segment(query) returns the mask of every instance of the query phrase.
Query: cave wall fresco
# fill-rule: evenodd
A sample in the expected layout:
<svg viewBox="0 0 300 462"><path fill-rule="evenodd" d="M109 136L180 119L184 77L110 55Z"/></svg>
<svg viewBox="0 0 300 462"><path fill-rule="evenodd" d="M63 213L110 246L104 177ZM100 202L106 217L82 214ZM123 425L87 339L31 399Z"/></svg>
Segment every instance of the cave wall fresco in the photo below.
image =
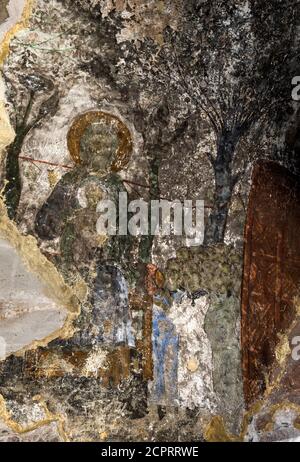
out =
<svg viewBox="0 0 300 462"><path fill-rule="evenodd" d="M170 427L174 438L200 438L211 415L232 413L232 409L226 409L227 392L235 382L237 403L232 400L232 405L237 414L229 426L235 432L239 431L243 408L239 362L239 293L241 276L235 277L241 269L243 229L250 183L251 168L247 168L245 179L238 187L234 195L226 238L227 246L219 248L219 258L224 259L235 276L220 275L214 282L210 275L218 266L215 255L205 255L204 268L201 273L202 285L210 295L194 301L186 299L177 305L173 303L168 315L176 327L182 343L178 369L178 399L181 406L195 411L195 415L182 429L179 435L172 407L158 423L155 408L147 414L143 412L147 398L147 384L126 372L128 351L121 351L110 357L98 347L91 353L73 358L63 353L61 339L51 344L55 353L47 353L47 348L28 354L25 361L11 358L2 368L3 381L2 390L12 380L9 371L21 369L29 377L41 374L48 377L47 387L41 391L37 386L31 390L25 387L22 393L30 400L36 395L46 393L52 413L65 423L63 439L79 440L84 439L129 438L148 439L147 426L156 421L155 437L162 439L167 438L166 430ZM65 24L74 19L72 11L65 5L58 2L45 3L38 0L29 28L20 31L11 45L11 53L5 64L4 72L17 88L21 109L27 97L16 76L23 72L20 63L29 54L28 66L31 74L49 75L56 82L60 96L58 105L52 117L48 117L25 138L21 153L22 193L17 216L17 226L23 234L34 234L36 214L64 175L73 165L67 147L67 134L73 119L81 113L93 110L107 111L121 119L130 130L133 140L133 150L128 169L120 174L122 179L138 183L141 177L144 183L148 160L141 155L144 142L140 127L120 93L107 85L107 81L98 80L77 69L73 62L78 58L75 51L74 38L63 33ZM179 267L186 258L177 251L184 243L179 239L174 242L156 241L153 259L168 274L167 259L176 256ZM232 371L232 382L222 388L222 364L227 353L218 347L218 335L222 335L223 323L228 326L227 335L232 334L236 340L234 355L230 357L227 367ZM200 194L197 179L201 180L201 191L208 199L212 197L212 173L206 157L201 152L196 155L197 162L202 160L203 168L189 189L191 198ZM140 41L149 36L161 43L161 33L168 21L168 16L160 31L139 27L139 9L134 29L126 22L118 41L128 38ZM187 192L187 179L193 170L195 158L183 166L179 155L174 157L174 164L180 166L180 180L177 175L170 180L176 185L175 192L182 198ZM114 390L96 392L99 373L103 380L115 379L120 384L123 373L128 378L120 397ZM171 189L168 180L169 166L167 161L161 167L161 196L169 198ZM41 251L56 265L55 253L58 249L47 242L38 241ZM71 401L63 408L59 402L62 394L68 395L76 392L80 398L79 408ZM75 326L81 329L91 310L87 300L82 306L83 315ZM144 421L140 429L135 428L134 420L129 420L127 433L119 427L136 415ZM90 411L90 421L84 424L78 411L85 404ZM79 30L93 29L86 18L75 21ZM112 7L123 8L123 2L104 2L107 14ZM183 282L191 293L199 284L195 280ZM60 386L61 376L67 373L69 382L63 391ZM76 276L74 281L64 274L72 289L81 282ZM149 96L143 94L140 104L150 108ZM96 393L92 401L84 388L87 384ZM96 403L102 407L102 412L96 416L91 409ZM138 193L148 198L148 191L137 186ZM216 330L215 317L219 311L221 325ZM42 47L41 43L50 44L50 50L62 50L54 53ZM43 104L43 95L37 95L36 105ZM11 99L8 104L11 118L14 110ZM29 162L26 157L32 158L49 164ZM60 437L40 435L43 440ZM91 32L88 45L92 47L93 35ZM57 80L58 68L64 77ZM234 296L228 298L228 290L233 290ZM170 26L176 28L176 16ZM228 311L219 310L228 303ZM135 359L138 372L140 357ZM91 426L96 418L96 432ZM187 420L182 410L182 423ZM53 23L58 17L57 24L53 30ZM181 145L173 145L173 152ZM206 346L199 352L198 345ZM231 253L231 244L236 244ZM18 397L14 397L19 408ZM106 415L112 411L112 418Z"/></svg>

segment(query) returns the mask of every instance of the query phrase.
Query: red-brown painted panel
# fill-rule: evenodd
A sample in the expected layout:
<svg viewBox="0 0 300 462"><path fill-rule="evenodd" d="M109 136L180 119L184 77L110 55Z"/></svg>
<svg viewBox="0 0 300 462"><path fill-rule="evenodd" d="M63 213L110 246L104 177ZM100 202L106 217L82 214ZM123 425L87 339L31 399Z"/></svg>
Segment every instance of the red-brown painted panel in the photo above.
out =
<svg viewBox="0 0 300 462"><path fill-rule="evenodd" d="M275 358L275 349L278 342L278 335L288 328L295 315L294 298L299 292L300 282L300 187L299 178L291 174L284 168L273 162L260 162L254 167L245 234L244 272L242 296L242 345L244 388L245 398L247 406L260 397L265 389L267 377Z"/></svg>

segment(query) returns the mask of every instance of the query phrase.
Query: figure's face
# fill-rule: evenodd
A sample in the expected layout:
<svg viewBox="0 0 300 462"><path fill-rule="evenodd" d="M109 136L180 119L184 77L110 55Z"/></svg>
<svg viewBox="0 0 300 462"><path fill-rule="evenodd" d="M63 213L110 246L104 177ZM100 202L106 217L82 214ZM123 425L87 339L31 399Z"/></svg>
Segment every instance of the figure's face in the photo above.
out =
<svg viewBox="0 0 300 462"><path fill-rule="evenodd" d="M106 173L110 170L111 166L115 159L115 157L119 144L119 139L115 128L104 123L100 122L94 122L88 126L83 135L80 142L80 155L82 163L90 169L94 171Z"/></svg>

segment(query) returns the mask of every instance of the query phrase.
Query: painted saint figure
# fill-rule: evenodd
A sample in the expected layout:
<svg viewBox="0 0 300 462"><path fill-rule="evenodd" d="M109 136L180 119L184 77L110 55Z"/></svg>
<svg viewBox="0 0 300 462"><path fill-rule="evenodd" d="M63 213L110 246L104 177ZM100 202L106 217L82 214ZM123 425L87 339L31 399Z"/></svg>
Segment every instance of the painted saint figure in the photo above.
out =
<svg viewBox="0 0 300 462"><path fill-rule="evenodd" d="M111 350L115 347L122 346L133 348L135 344L131 329L131 324L126 277L126 246L130 245L130 240L118 236L98 235L97 230L97 205L102 200L112 200L117 205L119 192L126 191L117 172L128 164L132 148L131 136L127 127L115 116L95 110L79 116L73 123L68 135L68 147L76 167L64 176L56 186L52 193L37 215L35 229L39 238L44 241L59 241L59 253L56 263L65 278L70 280L77 273L85 280L89 288L89 308L81 314L77 322L77 330L73 337L67 342L69 347L88 349L96 345L100 345Z"/></svg>
<svg viewBox="0 0 300 462"><path fill-rule="evenodd" d="M76 167L70 172L64 175L50 196L37 215L35 229L39 238L45 241L59 240L61 259L59 263L63 272L67 274L78 270L83 277L89 270L93 261L97 259L121 262L129 241L121 237L116 238L112 236L98 235L96 231L97 217L96 209L99 201L110 199L117 203L119 192L126 191L117 172L128 164L132 148L131 136L127 127L115 116L95 110L79 116L74 122L68 134L68 147Z"/></svg>

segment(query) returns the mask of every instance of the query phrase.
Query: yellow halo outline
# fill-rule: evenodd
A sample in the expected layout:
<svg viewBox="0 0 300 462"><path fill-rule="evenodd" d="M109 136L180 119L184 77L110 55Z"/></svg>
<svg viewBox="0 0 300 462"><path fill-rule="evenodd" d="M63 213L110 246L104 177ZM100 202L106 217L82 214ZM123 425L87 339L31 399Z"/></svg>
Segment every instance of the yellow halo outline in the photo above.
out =
<svg viewBox="0 0 300 462"><path fill-rule="evenodd" d="M68 132L67 139L67 144L69 152L74 162L79 165L82 163L80 156L80 145L81 139L87 127L94 122L101 120L108 124L114 124L117 131L117 135L119 139L119 146L116 152L114 161L111 166L111 170L116 172L122 170L129 163L133 148L133 144L131 134L126 125L115 115L101 111L90 111L80 115L75 118Z"/></svg>

